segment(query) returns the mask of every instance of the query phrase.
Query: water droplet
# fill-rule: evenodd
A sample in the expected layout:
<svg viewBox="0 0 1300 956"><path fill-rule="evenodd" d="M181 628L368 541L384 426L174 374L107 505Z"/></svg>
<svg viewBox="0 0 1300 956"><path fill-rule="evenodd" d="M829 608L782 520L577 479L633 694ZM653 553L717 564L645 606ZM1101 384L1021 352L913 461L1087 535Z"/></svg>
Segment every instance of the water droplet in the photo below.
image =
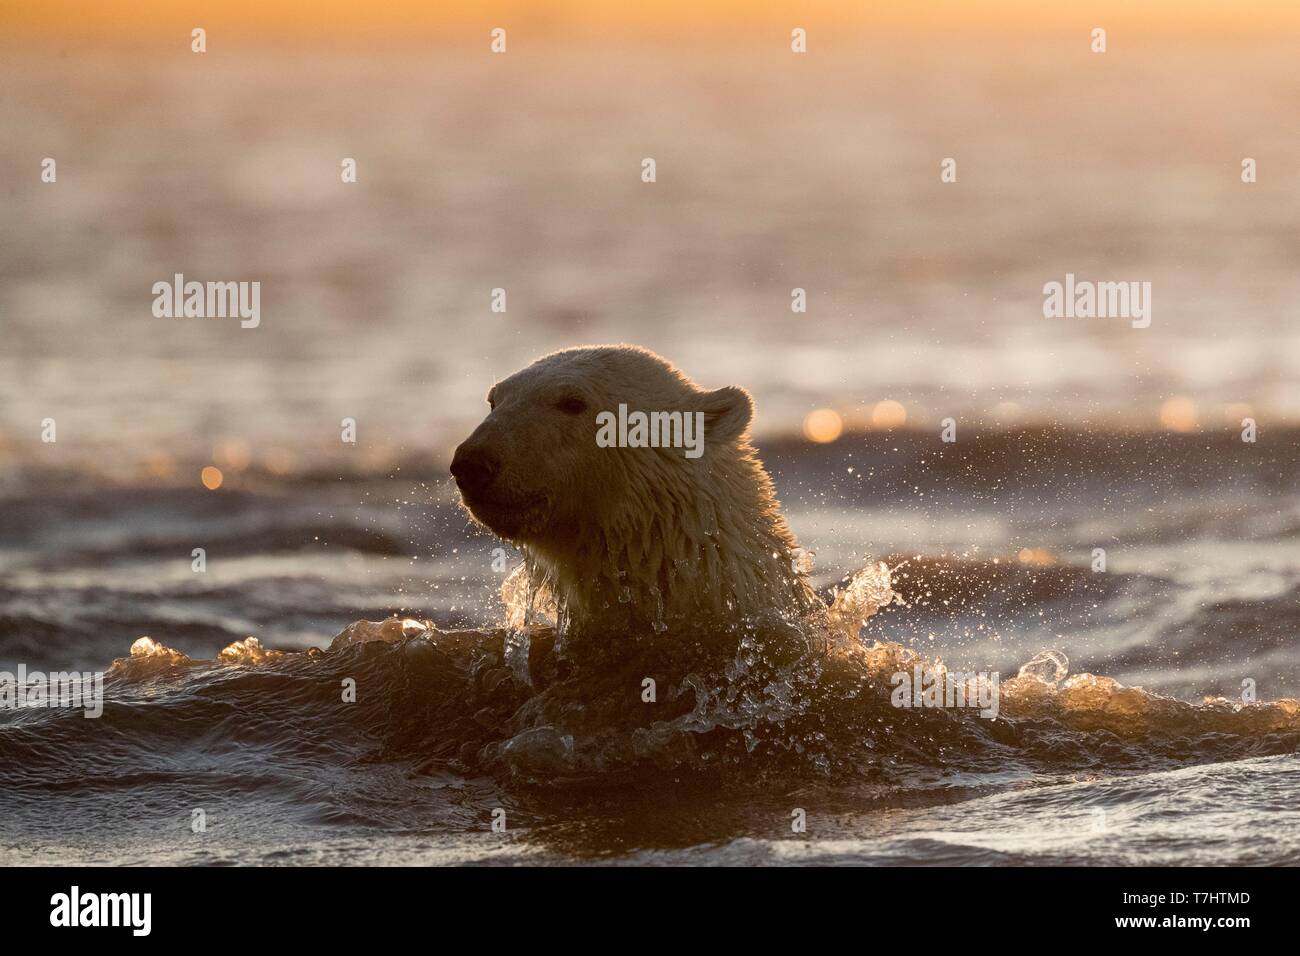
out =
<svg viewBox="0 0 1300 956"><path fill-rule="evenodd" d="M1053 685L1057 684L1068 674L1069 662L1065 654L1056 650L1043 650L1019 669L1018 677L1028 677Z"/></svg>

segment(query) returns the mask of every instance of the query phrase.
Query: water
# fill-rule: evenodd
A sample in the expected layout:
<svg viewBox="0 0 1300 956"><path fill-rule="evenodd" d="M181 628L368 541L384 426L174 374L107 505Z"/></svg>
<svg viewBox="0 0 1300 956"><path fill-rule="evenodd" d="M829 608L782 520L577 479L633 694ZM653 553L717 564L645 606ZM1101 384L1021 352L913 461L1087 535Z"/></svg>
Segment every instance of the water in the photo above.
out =
<svg viewBox="0 0 1300 956"><path fill-rule="evenodd" d="M0 264L0 668L106 670L106 711L98 721L57 710L0 711L0 860L119 863L691 862L696 863L1298 863L1300 514L1294 191L1270 175L1246 193L1234 170L1241 141L1263 156L1282 156L1297 82L1289 50L1167 49L1090 74L1052 52L900 49L884 43L867 58L829 51L818 72L789 73L788 62L657 51L522 56L491 72L477 58L229 56L207 74L183 54L138 60L14 52L4 61L0 177L8 186ZM1003 675L1000 719L893 709L879 658L800 656L778 635L754 634L727 660L682 656L669 636L626 636L625 653L597 675L559 674L541 632L507 656L493 538L468 524L445 474L450 450L481 416L486 387L544 350L621 339L659 349L705 385L743 384L756 396L758 445L824 594L873 561L886 561L901 599L868 619L860 645ZM1155 283L1153 327L1042 319L1041 285L1070 273ZM263 326L152 318L150 286L175 274L263 282ZM328 648L351 622L418 617L456 635ZM1069 660L1060 686L1005 683L1045 649ZM836 407L851 433L826 446L799 437L812 408ZM861 432L882 399L905 405L905 429ZM959 156L961 192L937 193L937 158ZM646 667L666 675L654 712L638 696ZM38 183L31 156L59 156L58 187ZM141 635L192 659L129 655ZM639 160L658 156L657 193L640 191ZM338 183L339 159L359 157L357 187ZM276 654L218 653L252 636ZM791 287L810 289L809 314L789 312ZM360 422L356 447L337 441L342 417ZM947 415L960 420L955 446L934 438ZM1238 440L1243 416L1260 420L1259 443ZM487 311L495 286L509 288L509 312ZM58 419L58 443L38 441L43 417ZM217 492L197 481L207 464L224 473Z"/></svg>
<svg viewBox="0 0 1300 956"><path fill-rule="evenodd" d="M10 50L2 66L0 173L8 184L0 262L0 430L9 450L116 474L167 472L189 455L247 451L286 470L309 454L377 466L413 455L443 457L479 418L487 387L549 349L593 342L635 341L665 355L710 387L739 382L756 394L761 432L794 432L811 407L830 404L861 425L882 398L903 402L911 424L937 428L946 415L1008 425L1065 421L1152 427L1170 396L1189 396L1207 428L1237 425L1245 404L1261 422L1295 421L1300 402L1300 279L1295 270L1293 229L1300 203L1281 170L1246 188L1229 148L1288 157L1290 105L1300 90L1291 48L1162 45L1099 69L1086 51L986 49L881 38L820 54L812 71L781 55L579 50L509 56L225 53L201 70L187 50L126 59L80 50L75 58ZM1153 282L1152 327L1133 331L1124 320L1043 320L1043 284L1066 277ZM151 286L180 272L189 279L262 282L262 326L240 330L236 321L153 318ZM349 460L337 453L340 419L355 417L365 440ZM65 441L52 456L33 423L62 414ZM59 183L40 184L32 156L64 153ZM939 159L958 158L958 183L940 189ZM658 183L640 183L640 160L657 157ZM358 159L358 183L340 183L342 157ZM809 312L790 312L793 287L808 290ZM507 289L507 313L490 312L492 289Z"/></svg>
<svg viewBox="0 0 1300 956"><path fill-rule="evenodd" d="M800 539L815 553L814 578L827 594L872 551L888 561L900 599L866 620L856 661L792 655L780 636L750 635L737 654L711 661L679 656L674 634L629 635L599 673L559 679L543 631L530 642L532 687L508 664L489 535L471 529L436 473L304 484L273 478L238 494L106 488L10 497L3 512L2 667L103 669L112 657L102 718L55 710L6 711L0 733L5 858L108 862L463 862L476 861L1033 863L1296 862L1294 791L1300 771L1300 662L1293 636L1299 609L1296 493L1280 480L1295 458L1223 466L1222 484L1174 466L1184 457L1217 461L1202 436L995 436L990 443L1041 444L1034 468L954 480L942 474L927 435L849 437L829 447L773 441L766 453ZM1001 671L1000 719L889 707L889 677L910 650L953 668ZM453 633L329 647L347 623L399 609ZM1057 685L1013 676L1046 647L1067 657L1069 675ZM1136 485L1092 456L1101 441L1119 462L1146 448L1152 481ZM196 661L127 655L142 633ZM659 674L661 698L652 711L638 699L642 674ZM217 653L253 634L273 654ZM189 550L196 541L208 548L208 572L191 572ZM1256 680L1259 699L1289 703L1241 705L1241 680ZM1095 543L1110 544L1107 573L1090 570ZM357 703L342 703L343 679L357 680ZM790 832L794 809L806 811L808 833ZM489 831L495 809L506 811L507 834ZM190 833L193 810L205 811L207 833ZM1060 665L1035 669L1049 682Z"/></svg>

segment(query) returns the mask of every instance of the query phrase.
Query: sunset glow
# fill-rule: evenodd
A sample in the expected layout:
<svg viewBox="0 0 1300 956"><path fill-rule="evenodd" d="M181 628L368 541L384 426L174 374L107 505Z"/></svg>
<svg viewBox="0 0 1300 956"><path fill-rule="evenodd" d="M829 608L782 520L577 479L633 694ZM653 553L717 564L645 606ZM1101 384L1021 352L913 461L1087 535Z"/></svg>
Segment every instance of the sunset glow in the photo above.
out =
<svg viewBox="0 0 1300 956"><path fill-rule="evenodd" d="M417 45L453 35L478 44L495 25L515 29L519 38L541 36L565 40L604 35L633 34L639 37L687 37L700 31L726 30L733 34L770 35L781 43L792 26L808 29L810 46L834 44L842 33L874 35L883 31L914 30L930 33L977 30L1016 33L1087 28L1097 25L1130 32L1135 43L1166 35L1201 34L1219 39L1250 33L1256 37L1265 21L1269 35L1296 31L1300 24L1300 7L1286 0L1262 0L1251 5L1251 17L1243 17L1235 5L1204 0L1149 0L1141 4L1104 0L1081 6L1009 0L972 3L965 0L904 0L889 4L864 4L847 0L830 0L802 10L774 0L708 0L699 4L682 0L648 0L632 5L605 4L589 0L555 0L541 14L536 5L517 0L495 3L433 4L411 0L399 0L381 5L363 5L343 0L233 0L209 7L187 8L140 0L94 5L65 0L7 5L0 12L4 35L42 33L65 43L109 37L129 43L147 34L176 33L187 40L190 28L200 25L217 36L213 50L221 48L219 37L252 37L269 42L328 36L359 44L379 40Z"/></svg>

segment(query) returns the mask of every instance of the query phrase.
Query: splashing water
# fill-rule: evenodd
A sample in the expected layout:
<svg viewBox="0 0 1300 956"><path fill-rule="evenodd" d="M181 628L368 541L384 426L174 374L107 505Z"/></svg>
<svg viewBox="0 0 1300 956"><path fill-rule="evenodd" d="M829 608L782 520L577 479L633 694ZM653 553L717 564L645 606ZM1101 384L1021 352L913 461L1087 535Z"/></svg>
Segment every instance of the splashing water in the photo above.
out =
<svg viewBox="0 0 1300 956"><path fill-rule="evenodd" d="M688 634L632 643L610 634L600 667L585 667L566 679L557 668L563 647L552 600L520 568L503 583L504 627L496 632L446 632L413 618L355 622L333 639L330 654L378 644L405 645L412 641L458 655L475 681L490 672L489 691L509 703L486 729L500 736L459 757L460 763L538 781L604 773L645 763L703 770L730 765L738 771L830 774L904 766L959 766L962 752L978 763L1005 734L997 722L984 722L966 713L901 711L889 705L890 678L919 667L941 679L950 674L946 664L889 641L862 642L859 635L882 608L902 603L885 562L871 562L834 590L823 623L735 623L733 650L723 653ZM1101 730L1135 739L1152 734L1209 733L1248 735L1297 732L1297 704L1290 700L1245 706L1220 699L1192 705L1087 673L1069 676L1069 659L1060 651L1046 648L1020 667L1016 677L1000 684L1002 716L1011 721L1047 721L1082 732ZM215 664L260 667L321 655L270 650L251 637L222 649ZM130 660L194 667L200 664L147 637L132 645ZM642 692L647 677L655 685L657 709L646 708Z"/></svg>
<svg viewBox="0 0 1300 956"><path fill-rule="evenodd" d="M831 631L842 638L856 640L862 627L866 626L868 620L882 608L900 599L893 590L891 570L883 561L865 566L850 577L844 590L836 589L828 613L828 625Z"/></svg>
<svg viewBox="0 0 1300 956"><path fill-rule="evenodd" d="M702 799L751 801L756 793L785 792L870 795L902 807L930 805L945 780L989 781L968 786L1001 788L1193 765L1293 753L1300 744L1300 707L1294 699L1248 705L1217 699L1191 705L1093 674L1069 674L1069 661L1060 650L1042 650L1000 686L1001 714L993 721L968 710L898 708L891 703L891 677L920 667L945 676L947 667L893 641L860 639L882 608L901 605L887 564L873 561L833 592L822 622L723 622L734 643L723 653L712 629L628 642L611 634L599 666L564 667L545 595L529 592L522 576L507 579L503 628L448 632L416 617L357 622L342 630L326 651L265 649L255 637L233 642L213 660L194 660L151 638L140 638L106 675L107 708L88 737L43 714L0 733L0 758L40 740L44 753L75 754L84 786L96 786L100 730L113 735L111 774L189 759L194 747L241 755L223 788L237 788L253 759L284 806L314 805L299 770L285 776L271 767L311 767L311 778L332 779L329 814L348 820L391 819L406 828L410 811L427 806L430 784L490 780L495 801L604 800L611 789L633 803L668 788L676 800L698 788ZM58 777L53 765L28 758L15 773ZM339 685L353 681L356 702L340 702ZM438 811L449 826L457 803ZM400 769L400 786L384 768Z"/></svg>
<svg viewBox="0 0 1300 956"><path fill-rule="evenodd" d="M1017 676L1021 678L1032 678L1054 686L1060 683L1068 673L1069 661L1065 654L1056 650L1044 650L1020 667Z"/></svg>

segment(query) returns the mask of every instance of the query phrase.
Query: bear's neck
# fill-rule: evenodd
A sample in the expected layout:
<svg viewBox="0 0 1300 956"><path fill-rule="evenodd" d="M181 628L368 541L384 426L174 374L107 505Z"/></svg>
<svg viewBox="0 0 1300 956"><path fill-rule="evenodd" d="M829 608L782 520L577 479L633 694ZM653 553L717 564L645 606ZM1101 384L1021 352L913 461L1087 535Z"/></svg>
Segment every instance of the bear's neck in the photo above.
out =
<svg viewBox="0 0 1300 956"><path fill-rule="evenodd" d="M618 505L541 547L524 544L535 585L547 588L556 600L561 628L570 633L666 634L704 625L737 624L774 614L790 620L823 607L803 577L797 544L782 515L770 480L747 442L734 455L706 457L696 462L658 458L653 467L625 473Z"/></svg>

